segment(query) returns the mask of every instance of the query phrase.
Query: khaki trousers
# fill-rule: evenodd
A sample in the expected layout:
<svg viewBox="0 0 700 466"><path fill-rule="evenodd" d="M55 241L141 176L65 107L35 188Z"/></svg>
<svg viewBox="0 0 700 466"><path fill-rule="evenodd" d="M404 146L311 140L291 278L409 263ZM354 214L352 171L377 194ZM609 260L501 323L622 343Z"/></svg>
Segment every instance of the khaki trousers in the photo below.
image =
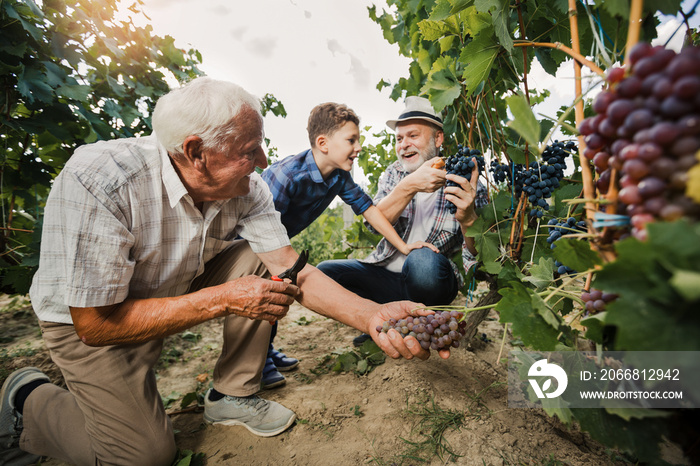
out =
<svg viewBox="0 0 700 466"><path fill-rule="evenodd" d="M171 465L177 451L171 424L165 412L157 388L154 370L163 346L162 340L130 345L90 347L80 341L72 325L40 322L44 339L53 360L62 371L68 390L49 384L42 385L33 391L26 401L24 411L24 427L19 446L30 453L52 457L77 465ZM267 321L257 321L229 315L225 318L222 351L214 370L214 388L227 395L244 396L256 393L259 389L272 326ZM245 241L241 240L209 262L203 275L194 280L190 292L247 275L270 276L266 269Z"/></svg>

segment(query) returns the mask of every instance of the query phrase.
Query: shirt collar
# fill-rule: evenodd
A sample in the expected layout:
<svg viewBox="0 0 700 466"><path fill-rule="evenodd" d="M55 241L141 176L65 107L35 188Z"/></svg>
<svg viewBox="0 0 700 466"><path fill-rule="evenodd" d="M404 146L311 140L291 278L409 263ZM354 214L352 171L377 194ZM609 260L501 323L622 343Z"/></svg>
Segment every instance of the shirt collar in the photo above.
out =
<svg viewBox="0 0 700 466"><path fill-rule="evenodd" d="M305 159L306 164L309 168L311 179L316 183L325 183L323 177L317 165L313 156L313 153L311 149L309 149L306 154Z"/></svg>
<svg viewBox="0 0 700 466"><path fill-rule="evenodd" d="M187 190L183 184L174 168L170 157L166 149L158 142L157 144L159 152L161 156L162 164L162 179L169 201L171 208L174 208L184 196L188 195Z"/></svg>

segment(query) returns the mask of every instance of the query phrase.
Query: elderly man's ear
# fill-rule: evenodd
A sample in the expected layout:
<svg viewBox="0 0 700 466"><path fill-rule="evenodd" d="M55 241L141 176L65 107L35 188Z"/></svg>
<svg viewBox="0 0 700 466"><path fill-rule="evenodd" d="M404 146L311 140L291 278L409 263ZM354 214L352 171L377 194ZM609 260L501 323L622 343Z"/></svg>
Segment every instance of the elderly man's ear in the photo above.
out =
<svg viewBox="0 0 700 466"><path fill-rule="evenodd" d="M437 148L440 148L444 141L444 132L442 131L437 131L435 135L435 144Z"/></svg>
<svg viewBox="0 0 700 466"><path fill-rule="evenodd" d="M186 159L191 163L193 167L199 171L201 171L205 168L206 162L203 147L203 140L198 136L192 135L187 137L183 143L183 153Z"/></svg>

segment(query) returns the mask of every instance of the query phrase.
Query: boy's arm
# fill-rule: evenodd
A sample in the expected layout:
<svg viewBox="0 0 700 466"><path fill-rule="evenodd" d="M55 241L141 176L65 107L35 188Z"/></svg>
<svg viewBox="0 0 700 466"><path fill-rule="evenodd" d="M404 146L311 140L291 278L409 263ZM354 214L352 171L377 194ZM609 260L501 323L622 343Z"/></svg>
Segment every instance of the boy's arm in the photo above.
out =
<svg viewBox="0 0 700 466"><path fill-rule="evenodd" d="M401 238L393 227L382 213L376 206L372 205L362 214L365 219L375 230L381 234L400 252L404 255L407 255L411 250L422 247L429 247L437 253L439 253L437 247L429 243L421 241L407 245Z"/></svg>

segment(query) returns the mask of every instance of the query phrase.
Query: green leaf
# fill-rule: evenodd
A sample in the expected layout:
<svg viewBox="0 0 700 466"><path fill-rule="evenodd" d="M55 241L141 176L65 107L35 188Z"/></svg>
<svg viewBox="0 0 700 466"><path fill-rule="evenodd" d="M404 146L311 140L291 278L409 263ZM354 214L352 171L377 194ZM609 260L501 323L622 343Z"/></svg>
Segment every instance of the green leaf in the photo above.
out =
<svg viewBox="0 0 700 466"><path fill-rule="evenodd" d="M532 266L529 270L530 275L525 277L523 280L536 286L537 289L542 289L549 285L553 280L553 275L555 267L554 264L554 260L550 258L540 258L538 264Z"/></svg>
<svg viewBox="0 0 700 466"><path fill-rule="evenodd" d="M501 269L499 245L500 245L499 236L495 233L486 233L476 237L475 242L476 248L478 252L477 258L482 264L482 268L487 272L493 274L498 274Z"/></svg>
<svg viewBox="0 0 700 466"><path fill-rule="evenodd" d="M525 344L532 349L546 351L554 351L558 343L559 327L559 322L557 318L546 305L542 299L531 290L524 287L520 282L509 282L510 288L499 289L502 298L495 308L500 314L500 322L504 323L508 322L512 324L513 334L519 336Z"/></svg>
<svg viewBox="0 0 700 466"><path fill-rule="evenodd" d="M56 94L60 97L66 98L72 100L83 101L87 100L91 92L91 89L89 85L63 85L56 88Z"/></svg>
<svg viewBox="0 0 700 466"><path fill-rule="evenodd" d="M22 71L18 78L17 88L21 95L26 98L28 103L31 104L38 102L50 103L53 99L53 89L46 83L47 77L41 70L34 68L25 68Z"/></svg>
<svg viewBox="0 0 700 466"><path fill-rule="evenodd" d="M659 456L659 450L660 440L663 435L668 435L664 422L656 422L652 419L631 419L627 421L617 415L609 413L602 409L593 409L579 408L571 410L583 430L589 432L593 438L607 445L634 455L645 463L656 464L656 460Z"/></svg>
<svg viewBox="0 0 700 466"><path fill-rule="evenodd" d="M700 299L700 272L684 270L678 270L673 273L670 283L677 292L688 301L695 301Z"/></svg>
<svg viewBox="0 0 700 466"><path fill-rule="evenodd" d="M452 11L452 0L437 0L434 7L433 7L429 18L434 21L442 21L453 14Z"/></svg>
<svg viewBox="0 0 700 466"><path fill-rule="evenodd" d="M447 31L445 24L441 21L432 21L427 19L418 23L420 30L424 40L433 41L437 40L444 36Z"/></svg>
<svg viewBox="0 0 700 466"><path fill-rule="evenodd" d="M602 4L602 8L606 10L612 16L617 16L626 21L629 17L630 11L630 2L626 0L606 0L605 2L601 2Z"/></svg>
<svg viewBox="0 0 700 466"><path fill-rule="evenodd" d="M181 401L180 405L181 409L183 409L187 407L194 402L196 403L198 398L197 393L195 392L190 392L185 395Z"/></svg>
<svg viewBox="0 0 700 466"><path fill-rule="evenodd" d="M557 240L553 249L555 258L565 265L577 271L582 272L590 269L602 263L600 256L596 252L591 249L589 241L580 240L563 237Z"/></svg>
<svg viewBox="0 0 700 466"><path fill-rule="evenodd" d="M461 95L462 86L455 74L455 62L447 57L440 57L433 65L433 69L421 91L429 95L431 103L436 111L440 112L446 107L454 102Z"/></svg>
<svg viewBox="0 0 700 466"><path fill-rule="evenodd" d="M32 36L33 39L38 42L41 40L42 34L41 30L36 26L26 19L29 12L20 14L15 7L20 8L25 5L21 2L14 3L12 2L2 2L2 6L7 16L20 22L23 29ZM35 17L34 20L39 20L39 17Z"/></svg>
<svg viewBox="0 0 700 466"><path fill-rule="evenodd" d="M526 99L521 95L513 95L505 99L511 112L515 118L507 124L527 141L531 146L535 147L539 144L541 132L540 126Z"/></svg>
<svg viewBox="0 0 700 466"><path fill-rule="evenodd" d="M559 63L552 58L551 49L537 48L535 50L535 55L543 69L550 75L555 76L557 71L559 67Z"/></svg>
<svg viewBox="0 0 700 466"><path fill-rule="evenodd" d="M564 201L578 198L582 192L582 188L580 184L570 183L572 184L565 184L552 193L553 204L552 213L559 218L568 217L570 208L573 212L573 207Z"/></svg>
<svg viewBox="0 0 700 466"><path fill-rule="evenodd" d="M634 419L657 418L664 418L668 417L672 414L667 411L663 411L659 409L649 409L639 408L630 403L630 405L635 407L624 408L620 407L610 408L612 407L606 407L604 402L601 404L604 406L607 413L615 415L627 421ZM623 400L615 400L615 405L619 406L623 404Z"/></svg>
<svg viewBox="0 0 700 466"><path fill-rule="evenodd" d="M487 30L482 32L474 39L463 48L460 54L459 62L465 64L466 66L462 75L467 91L467 96L471 95L481 83L487 80L500 49L493 42L492 31Z"/></svg>
<svg viewBox="0 0 700 466"><path fill-rule="evenodd" d="M475 0L475 6L478 11L484 12L488 11L492 17L496 36L501 43L499 44L509 52L513 51L513 42L509 26L510 4L509 0Z"/></svg>

